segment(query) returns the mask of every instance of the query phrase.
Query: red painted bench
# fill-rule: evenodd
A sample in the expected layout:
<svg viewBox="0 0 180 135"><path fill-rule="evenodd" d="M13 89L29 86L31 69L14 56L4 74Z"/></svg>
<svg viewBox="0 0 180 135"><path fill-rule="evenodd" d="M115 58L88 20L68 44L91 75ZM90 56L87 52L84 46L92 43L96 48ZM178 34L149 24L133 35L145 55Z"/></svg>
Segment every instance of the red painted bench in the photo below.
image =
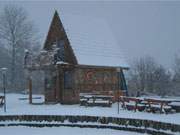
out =
<svg viewBox="0 0 180 135"><path fill-rule="evenodd" d="M146 101L148 106L147 112L148 111L155 113L157 112L164 113L162 112L168 113L172 111L172 109L170 105L169 107L169 103L171 103L171 101L159 99L147 99L143 100Z"/></svg>
<svg viewBox="0 0 180 135"><path fill-rule="evenodd" d="M145 105L140 103L143 101L143 100L139 98L131 97L125 97L121 96L120 99L121 104L122 102L122 107L128 110L132 110L137 111L137 110L140 111L144 111L145 109Z"/></svg>

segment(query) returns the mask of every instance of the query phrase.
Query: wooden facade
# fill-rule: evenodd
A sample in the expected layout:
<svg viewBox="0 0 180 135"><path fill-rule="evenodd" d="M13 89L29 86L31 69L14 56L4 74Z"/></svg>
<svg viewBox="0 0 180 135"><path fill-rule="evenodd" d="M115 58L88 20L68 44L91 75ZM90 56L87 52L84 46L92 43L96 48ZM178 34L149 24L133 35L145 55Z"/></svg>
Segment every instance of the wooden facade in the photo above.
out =
<svg viewBox="0 0 180 135"><path fill-rule="evenodd" d="M79 94L82 93L91 93L103 95L111 95L116 96L119 89L118 83L118 75L122 74L123 73L118 74L116 70L116 68L104 68L85 66L72 65L60 64L61 65L57 65L57 67L55 71L46 71L45 90L45 101L48 102L58 102L70 104L77 103L79 103ZM123 94L122 88L121 90L121 94ZM119 83L122 83L121 80Z"/></svg>
<svg viewBox="0 0 180 135"><path fill-rule="evenodd" d="M40 69L43 69L45 74L45 101L46 103L53 102L58 102L66 104L70 104L79 103L80 98L79 97L79 93L93 93L105 95L109 95L117 96L117 92L121 89L122 94L124 90L128 88L123 87L122 82L126 86L124 77L123 72L123 68L120 68L120 72L117 72L117 68L112 66L112 67L107 66L83 65L79 64L75 54L74 53L68 38L65 30L59 17L57 12L55 12L53 19L51 23L47 37L44 46L43 50L48 52L54 50L52 49L60 48L58 52L54 54L54 58L50 68L44 69L42 64ZM44 60L42 58L41 62Z"/></svg>

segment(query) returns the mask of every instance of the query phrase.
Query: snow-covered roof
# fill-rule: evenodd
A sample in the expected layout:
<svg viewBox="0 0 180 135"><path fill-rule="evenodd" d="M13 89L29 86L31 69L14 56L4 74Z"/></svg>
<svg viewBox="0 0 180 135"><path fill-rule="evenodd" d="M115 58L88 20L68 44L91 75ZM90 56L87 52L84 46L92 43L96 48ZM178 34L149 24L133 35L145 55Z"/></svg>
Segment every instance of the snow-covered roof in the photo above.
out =
<svg viewBox="0 0 180 135"><path fill-rule="evenodd" d="M59 14L60 19L63 25L68 38L71 46L76 57L79 65L89 65L100 66L121 67L128 67L128 63L127 65L121 46L116 42L116 40L113 35L111 30L108 25L103 19L79 15L75 15L65 14L61 11Z"/></svg>

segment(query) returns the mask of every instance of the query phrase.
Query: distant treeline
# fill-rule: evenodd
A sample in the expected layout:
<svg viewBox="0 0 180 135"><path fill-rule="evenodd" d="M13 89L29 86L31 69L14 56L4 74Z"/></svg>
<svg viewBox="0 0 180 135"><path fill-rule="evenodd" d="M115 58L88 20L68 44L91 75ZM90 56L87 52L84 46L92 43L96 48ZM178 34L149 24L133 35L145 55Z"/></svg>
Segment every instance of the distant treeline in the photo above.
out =
<svg viewBox="0 0 180 135"><path fill-rule="evenodd" d="M163 66L156 62L152 57L148 56L142 57L133 61L131 64L130 69L128 75L128 84L129 94L134 96L145 95L155 95L164 96L168 95L171 96L171 95L175 96L179 96L180 94L180 58L177 54L175 57L173 66L171 70L167 69Z"/></svg>

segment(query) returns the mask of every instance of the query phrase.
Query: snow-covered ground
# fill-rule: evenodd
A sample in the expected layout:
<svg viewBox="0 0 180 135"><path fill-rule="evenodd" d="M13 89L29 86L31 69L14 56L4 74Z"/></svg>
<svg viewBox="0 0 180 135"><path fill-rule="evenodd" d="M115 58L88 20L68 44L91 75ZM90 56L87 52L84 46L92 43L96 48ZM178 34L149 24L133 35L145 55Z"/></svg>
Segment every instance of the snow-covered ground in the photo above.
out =
<svg viewBox="0 0 180 135"><path fill-rule="evenodd" d="M136 112L124 110L121 107L118 115L117 112L117 105L116 103L111 106L113 107L86 107L78 105L63 105L59 104L51 105L44 105L46 104L40 105L32 105L28 104L28 100L19 100L19 98L23 98L28 97L28 95L14 94L7 94L7 111L8 112L4 113L3 108L0 108L0 115L7 115L26 114L35 114L42 115L40 114L47 115L81 115L100 116L111 116L116 117L131 118L146 119L150 120L161 121L165 122L172 123L180 124L180 113L168 114L155 114L144 112ZM34 102L42 102L43 99L34 99ZM35 97L40 97L38 96L32 96Z"/></svg>
<svg viewBox="0 0 180 135"><path fill-rule="evenodd" d="M38 128L26 127L20 126L16 126L18 127L0 127L0 134L3 135L11 135L15 133L17 135L50 135L141 135L140 133L130 132L116 130L106 129L87 128L69 127L54 127L48 128L50 127ZM145 135L144 133L143 135Z"/></svg>

